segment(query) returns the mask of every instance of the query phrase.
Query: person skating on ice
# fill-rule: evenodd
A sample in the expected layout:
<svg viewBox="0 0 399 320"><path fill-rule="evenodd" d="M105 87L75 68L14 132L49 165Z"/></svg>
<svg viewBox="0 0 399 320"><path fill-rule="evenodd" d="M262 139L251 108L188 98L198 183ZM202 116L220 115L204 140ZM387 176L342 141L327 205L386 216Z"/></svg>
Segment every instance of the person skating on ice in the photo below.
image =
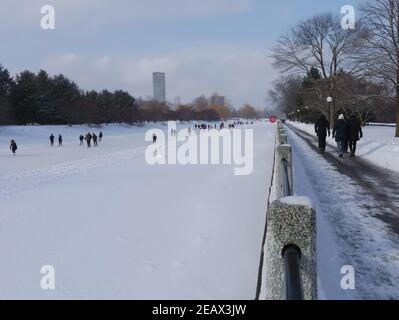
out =
<svg viewBox="0 0 399 320"><path fill-rule="evenodd" d="M16 143L15 140L11 140L10 147L10 149L14 155L15 155L18 148Z"/></svg>

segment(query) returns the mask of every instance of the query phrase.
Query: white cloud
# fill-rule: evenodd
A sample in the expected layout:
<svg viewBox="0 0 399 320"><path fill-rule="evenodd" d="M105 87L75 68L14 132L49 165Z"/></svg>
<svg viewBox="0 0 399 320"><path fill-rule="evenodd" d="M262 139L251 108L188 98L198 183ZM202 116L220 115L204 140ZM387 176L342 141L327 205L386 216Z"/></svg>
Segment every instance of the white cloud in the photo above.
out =
<svg viewBox="0 0 399 320"><path fill-rule="evenodd" d="M96 67L101 68L106 68L111 62L111 58L108 56L102 56L104 57L100 57L96 59L95 58L94 64Z"/></svg>
<svg viewBox="0 0 399 320"><path fill-rule="evenodd" d="M121 88L127 90L136 96L146 97L152 95L152 72L159 71L166 72L167 82L167 96L172 102L176 96L180 96L185 103L202 94L209 95L215 92L225 95L237 106L247 102L259 107L265 107L264 101L268 86L275 76L267 57L267 52L256 50L227 47L217 47L207 48L203 47L187 49L183 52L175 52L153 57L128 57L124 58L110 57L81 57L71 54L63 55L59 57L53 57L47 60L43 67L51 73L64 73L85 89L101 89L106 88L113 90Z"/></svg>
<svg viewBox="0 0 399 320"><path fill-rule="evenodd" d="M54 57L50 57L47 62L47 67L51 68L49 69L58 68L64 69L71 66L75 66L81 62L81 59L79 55L72 53L67 53L62 55Z"/></svg>

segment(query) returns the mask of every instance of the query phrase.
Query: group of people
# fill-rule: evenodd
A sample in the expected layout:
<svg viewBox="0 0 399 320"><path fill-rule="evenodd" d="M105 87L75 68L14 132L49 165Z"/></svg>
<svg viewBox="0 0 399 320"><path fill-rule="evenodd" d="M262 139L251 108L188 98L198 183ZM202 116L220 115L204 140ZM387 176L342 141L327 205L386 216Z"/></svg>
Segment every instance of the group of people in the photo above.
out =
<svg viewBox="0 0 399 320"><path fill-rule="evenodd" d="M98 142L101 142L103 137L103 134L101 130L98 136L94 133L92 133L88 132L85 136L83 134L79 136L80 146L83 146L84 144L84 140L86 140L87 147L89 148L91 147L91 143L93 140L93 145L94 147L98 147Z"/></svg>
<svg viewBox="0 0 399 320"><path fill-rule="evenodd" d="M344 115L340 114L336 123L333 129L332 136L336 140L337 146L338 155L341 159L343 157L344 153L348 153L348 148L350 151L350 156L354 157L356 152L357 142L363 137L363 133L360 120L358 118L355 114L351 115L349 119L346 119ZM315 125L315 131L318 137L319 147L320 152L324 153L326 146L326 137L331 135L330 126L329 122L324 115L321 115L319 119Z"/></svg>
<svg viewBox="0 0 399 320"><path fill-rule="evenodd" d="M214 126L213 126L209 124L195 124L195 129L197 129L204 130L209 129L209 130L213 128L216 129L217 127L216 123Z"/></svg>
<svg viewBox="0 0 399 320"><path fill-rule="evenodd" d="M94 133L89 133L89 132L85 135L86 136L80 135L79 139L80 143L80 147L84 145L84 140L86 140L87 146L87 147L91 148L91 143L93 140L93 145L94 147L98 147L98 142L102 142L103 134L101 130L98 136ZM10 145L10 149L13 154L16 154L16 152L18 148L16 141L12 138ZM55 143L55 137L53 133L49 136L49 138L51 147L53 147ZM62 147L63 142L63 138L61 134L59 134L58 137L58 147Z"/></svg>
<svg viewBox="0 0 399 320"><path fill-rule="evenodd" d="M91 133L89 132L84 136L85 135L81 135L79 136L80 146L83 146L84 144L84 140L86 140L87 146L89 149L91 146L91 141L93 141L93 145L94 147L98 147L98 142L100 141L101 143L103 136L103 134L101 130L98 137L95 133ZM53 134L51 134L49 138L50 140L50 145L53 146L54 146L54 142L55 138ZM60 148L62 145L63 139L61 134L59 134L58 139L58 144Z"/></svg>
<svg viewBox="0 0 399 320"><path fill-rule="evenodd" d="M55 137L52 133L49 138L50 139L50 143L53 148L54 145ZM62 145L63 139L61 134L59 134L58 139L58 144L60 148Z"/></svg>
<svg viewBox="0 0 399 320"><path fill-rule="evenodd" d="M195 129L205 130L208 129L208 130L213 129L217 129L217 125L215 123L214 125L208 124L195 124ZM230 123L228 126L229 129L233 129L238 125L246 125L250 124L253 125L253 122L249 122L237 121L238 122ZM225 124L222 122L221 124L220 122L219 129L221 130L225 128Z"/></svg>

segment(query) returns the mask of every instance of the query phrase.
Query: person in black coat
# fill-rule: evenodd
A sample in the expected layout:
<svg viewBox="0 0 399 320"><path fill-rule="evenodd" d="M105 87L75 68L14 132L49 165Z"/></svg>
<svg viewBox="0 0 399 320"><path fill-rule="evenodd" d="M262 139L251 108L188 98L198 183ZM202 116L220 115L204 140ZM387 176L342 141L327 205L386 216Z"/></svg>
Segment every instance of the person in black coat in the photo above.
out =
<svg viewBox="0 0 399 320"><path fill-rule="evenodd" d="M344 150L343 149L345 140L347 139L347 124L344 119L345 119L344 115L343 114L339 115L338 121L337 121L333 131L333 139L334 137L337 144L337 148L339 155L340 159L341 157L342 159Z"/></svg>
<svg viewBox="0 0 399 320"><path fill-rule="evenodd" d="M329 137L330 135L330 128L329 130L330 125L328 121L325 116L326 115L321 115L319 119L315 124L315 131L318 137L319 150L323 153L325 151L326 145L326 141L327 133Z"/></svg>
<svg viewBox="0 0 399 320"><path fill-rule="evenodd" d="M16 143L15 140L11 140L10 147L10 149L15 156L16 151L18 148Z"/></svg>
<svg viewBox="0 0 399 320"><path fill-rule="evenodd" d="M93 143L94 147L98 147L98 138L96 134L94 133L92 133L92 135Z"/></svg>
<svg viewBox="0 0 399 320"><path fill-rule="evenodd" d="M351 153L351 157L354 157L355 155L357 145L357 141L359 141L363 136L363 134L360 121L355 115L352 115L349 120L348 124L349 140L349 146Z"/></svg>
<svg viewBox="0 0 399 320"><path fill-rule="evenodd" d="M85 139L83 135L81 135L79 136L80 146L83 146L84 142L83 144L84 139Z"/></svg>
<svg viewBox="0 0 399 320"><path fill-rule="evenodd" d="M58 137L59 147L63 146L62 145L63 139L61 134L60 133Z"/></svg>
<svg viewBox="0 0 399 320"><path fill-rule="evenodd" d="M49 136L51 146L54 146L54 140L55 138L53 134L51 134L50 137Z"/></svg>
<svg viewBox="0 0 399 320"><path fill-rule="evenodd" d="M345 118L344 120L346 124L346 134L343 141L343 151L344 153L348 153L349 143L350 137L349 124L349 120Z"/></svg>
<svg viewBox="0 0 399 320"><path fill-rule="evenodd" d="M87 147L90 148L91 146L92 135L88 132L86 135L85 139L87 143Z"/></svg>

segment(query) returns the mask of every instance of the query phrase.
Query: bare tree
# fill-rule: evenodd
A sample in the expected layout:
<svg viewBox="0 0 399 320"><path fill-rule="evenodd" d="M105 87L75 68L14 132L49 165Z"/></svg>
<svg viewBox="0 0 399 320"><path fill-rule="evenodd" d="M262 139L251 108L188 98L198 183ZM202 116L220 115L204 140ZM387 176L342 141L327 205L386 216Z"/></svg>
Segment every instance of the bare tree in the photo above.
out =
<svg viewBox="0 0 399 320"><path fill-rule="evenodd" d="M157 101L155 100L149 100L142 103L141 107L144 117L147 121L154 121L154 122L167 120L170 109L166 103Z"/></svg>
<svg viewBox="0 0 399 320"><path fill-rule="evenodd" d="M191 104L195 110L199 112L204 111L210 108L210 100L203 95L194 99Z"/></svg>
<svg viewBox="0 0 399 320"><path fill-rule="evenodd" d="M302 80L298 77L290 77L281 77L273 82L273 88L269 90L268 95L271 102L274 107L278 109L287 114L291 112L296 110L298 105L298 98L300 94Z"/></svg>
<svg viewBox="0 0 399 320"><path fill-rule="evenodd" d="M337 76L341 70L354 75L360 72L360 67L354 58L357 51L359 51L365 38L363 25L359 22L355 30L344 30L341 26L340 21L340 17L331 13L326 13L314 16L300 23L279 39L277 45L272 49L273 66L278 69L284 74L298 75L304 75L310 73L311 68L317 68L320 72L324 81L327 86L327 93L321 92L323 96L323 102L329 96L333 97L333 103L330 114L331 120L331 125L334 126L335 111L335 107L338 97L336 96Z"/></svg>
<svg viewBox="0 0 399 320"><path fill-rule="evenodd" d="M243 105L238 111L239 118L240 117L246 119L254 119L258 118L258 111L252 106L248 104Z"/></svg>
<svg viewBox="0 0 399 320"><path fill-rule="evenodd" d="M336 82L335 96L337 97L335 105L337 111L348 115L356 113L360 116L363 122L367 122L373 119L379 110L383 108L387 103L386 98L386 87L364 78L362 79L343 72L339 72L336 77ZM325 97L328 93L328 84L326 80L323 79L312 82L310 86L306 86L304 81L303 87L300 93L302 103L312 110L316 110L327 115L329 111L324 102Z"/></svg>
<svg viewBox="0 0 399 320"><path fill-rule="evenodd" d="M365 3L361 7L364 22L368 29L366 38L366 43L361 53L358 57L360 63L364 69L365 75L378 82L389 87L391 90L386 97L396 104L396 131L395 136L399 137L399 0L373 0Z"/></svg>

